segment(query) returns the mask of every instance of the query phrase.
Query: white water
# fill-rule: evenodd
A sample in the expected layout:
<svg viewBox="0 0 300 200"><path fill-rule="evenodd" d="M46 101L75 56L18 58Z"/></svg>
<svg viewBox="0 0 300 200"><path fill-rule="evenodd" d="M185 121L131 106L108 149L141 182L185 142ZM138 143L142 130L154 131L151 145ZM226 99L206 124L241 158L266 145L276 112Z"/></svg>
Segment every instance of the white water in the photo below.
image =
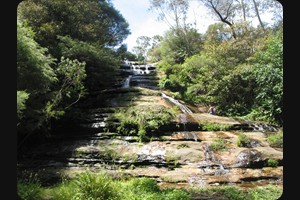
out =
<svg viewBox="0 0 300 200"><path fill-rule="evenodd" d="M133 75L129 75L128 79L127 77L123 84L122 88L129 88L130 86L130 80L132 76Z"/></svg>
<svg viewBox="0 0 300 200"><path fill-rule="evenodd" d="M204 143L203 147L205 156L205 160L208 161L212 161L217 164L219 165L220 169L218 170L221 170L216 173L224 174L225 170L223 165L222 165L221 161L216 159L213 152L210 149L209 145L206 143Z"/></svg>
<svg viewBox="0 0 300 200"><path fill-rule="evenodd" d="M167 94L162 93L162 97L167 99L179 107L183 113L187 113L192 114L192 111L188 108L182 104L177 100L173 99L173 98L166 95Z"/></svg>

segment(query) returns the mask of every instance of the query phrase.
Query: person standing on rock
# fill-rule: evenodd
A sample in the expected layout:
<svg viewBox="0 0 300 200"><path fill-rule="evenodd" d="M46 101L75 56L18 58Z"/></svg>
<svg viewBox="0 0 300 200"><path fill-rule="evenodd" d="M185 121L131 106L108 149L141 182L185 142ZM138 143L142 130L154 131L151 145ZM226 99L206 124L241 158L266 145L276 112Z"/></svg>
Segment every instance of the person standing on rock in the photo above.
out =
<svg viewBox="0 0 300 200"><path fill-rule="evenodd" d="M212 105L210 105L208 112L210 114L215 115L216 113L216 108Z"/></svg>

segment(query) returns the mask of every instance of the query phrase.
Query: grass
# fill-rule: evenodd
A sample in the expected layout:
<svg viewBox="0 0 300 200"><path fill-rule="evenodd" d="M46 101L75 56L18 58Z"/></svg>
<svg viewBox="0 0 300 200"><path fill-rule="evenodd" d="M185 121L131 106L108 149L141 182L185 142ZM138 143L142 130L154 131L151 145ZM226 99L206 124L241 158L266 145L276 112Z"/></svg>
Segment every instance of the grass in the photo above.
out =
<svg viewBox="0 0 300 200"><path fill-rule="evenodd" d="M219 186L213 187L197 188L193 188L187 191L191 194L192 197L197 197L201 196L204 199L226 200L275 200L279 199L282 194L282 189L276 187L272 185L268 185L266 186L262 186L245 190L242 189L234 186Z"/></svg>
<svg viewBox="0 0 300 200"><path fill-rule="evenodd" d="M202 124L202 130L205 131L226 131L231 129L232 127L232 125L226 124L211 123L207 122L207 123Z"/></svg>
<svg viewBox="0 0 300 200"><path fill-rule="evenodd" d="M177 147L177 149L185 148L189 148L190 147L189 144L183 143L181 145L180 143Z"/></svg>
<svg viewBox="0 0 300 200"><path fill-rule="evenodd" d="M240 147L247 147L247 146L250 142L251 141L250 138L243 133L241 133L238 138L237 142L237 146Z"/></svg>
<svg viewBox="0 0 300 200"><path fill-rule="evenodd" d="M165 157L167 163L169 164L167 165L171 165L169 167L171 168L179 166L178 165L180 160L180 156L168 151L166 155L166 159Z"/></svg>
<svg viewBox="0 0 300 200"><path fill-rule="evenodd" d="M159 132L160 127L169 123L173 120L176 114L172 109L166 109L162 106L157 106L152 108L148 107L142 107L134 106L136 107L131 107L126 110L124 109L119 110L114 116L120 121L120 125L117 128L117 132L122 135L137 135L141 141L149 141L153 134Z"/></svg>
<svg viewBox="0 0 300 200"><path fill-rule="evenodd" d="M272 185L262 186L245 190L235 186L219 186L199 188L181 189L170 188L166 189L161 189L155 180L148 178L124 178L120 177L115 179L104 171L96 173L88 170L79 174L75 178L69 179L65 179L59 184L52 186L44 187L35 179L28 179L18 180L17 185L17 191L18 195L21 199L28 200L81 200L85 199L92 200L150 200L191 200L197 197L203 197L203 199L228 200L276 200L282 195L282 189L276 187Z"/></svg>
<svg viewBox="0 0 300 200"><path fill-rule="evenodd" d="M191 200L190 195L185 190L173 189L160 189L156 181L148 178L134 178L127 180L115 180L105 172L95 173L87 171L80 174L73 179L69 180L66 179L59 184L51 187L43 187L39 184L31 182L18 181L18 194L22 200L39 200L43 199L52 200L81 200L85 199L92 200L140 200L150 200L154 199L163 200Z"/></svg>
<svg viewBox="0 0 300 200"><path fill-rule="evenodd" d="M270 146L275 147L277 147L282 148L283 146L283 132L284 131L280 130L279 131L273 134L270 134L267 138L268 143L269 141Z"/></svg>
<svg viewBox="0 0 300 200"><path fill-rule="evenodd" d="M210 146L213 151L218 151L225 150L226 148L226 140L222 138L215 138L211 144Z"/></svg>
<svg viewBox="0 0 300 200"><path fill-rule="evenodd" d="M278 162L276 159L271 159L273 158L269 159L268 158L266 165L269 167L277 167L279 163Z"/></svg>

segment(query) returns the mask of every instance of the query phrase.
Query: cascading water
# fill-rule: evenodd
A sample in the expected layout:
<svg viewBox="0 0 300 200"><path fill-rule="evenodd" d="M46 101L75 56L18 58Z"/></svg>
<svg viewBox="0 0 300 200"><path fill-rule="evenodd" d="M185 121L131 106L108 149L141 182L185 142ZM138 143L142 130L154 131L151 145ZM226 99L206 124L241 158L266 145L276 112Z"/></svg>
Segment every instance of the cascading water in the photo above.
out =
<svg viewBox="0 0 300 200"><path fill-rule="evenodd" d="M194 139L194 141L198 142L198 138L196 134L192 132L187 131L186 125L188 122L188 116L193 113L190 109L182 104L177 100L163 93L162 92L162 97L169 100L169 101L173 103L179 107L183 113L179 115L179 120L181 124L182 122L183 128L183 132L179 133L181 134L183 138L190 139Z"/></svg>
<svg viewBox="0 0 300 200"><path fill-rule="evenodd" d="M123 84L122 88L129 88L130 86L130 80L132 76L133 75L129 75L129 77L127 77Z"/></svg>
<svg viewBox="0 0 300 200"><path fill-rule="evenodd" d="M216 164L219 165L220 170L215 172L215 173L220 174L225 174L224 166L222 165L221 161L216 159L213 153L210 148L210 146L206 143L204 143L202 147L203 147L205 157L205 161L208 162L207 166L205 167L209 167L211 161Z"/></svg>
<svg viewBox="0 0 300 200"><path fill-rule="evenodd" d="M175 100L175 99L171 97L166 95L167 94L162 93L162 97L167 99L179 107L183 113L193 114L192 113L192 111L188 108L182 104L177 100Z"/></svg>
<svg viewBox="0 0 300 200"><path fill-rule="evenodd" d="M254 123L250 125L253 127L254 131L259 131L264 132L268 131L273 132L279 131L277 130L279 129L274 126L266 124L254 124Z"/></svg>

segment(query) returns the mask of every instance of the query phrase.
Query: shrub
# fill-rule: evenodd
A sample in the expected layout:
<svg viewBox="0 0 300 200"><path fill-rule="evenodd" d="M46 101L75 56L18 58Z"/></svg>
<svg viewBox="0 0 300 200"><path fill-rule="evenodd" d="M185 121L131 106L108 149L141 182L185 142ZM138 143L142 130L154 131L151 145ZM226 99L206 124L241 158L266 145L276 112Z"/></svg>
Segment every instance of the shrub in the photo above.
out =
<svg viewBox="0 0 300 200"><path fill-rule="evenodd" d="M277 167L278 165L278 161L275 159L268 159L266 165L270 167Z"/></svg>
<svg viewBox="0 0 300 200"><path fill-rule="evenodd" d="M123 109L118 111L114 116L120 121L120 125L117 128L118 133L125 135L138 135L141 141L149 141L149 140L153 133L157 133L159 131L160 127L170 122L174 118L175 114L175 110L164 109L164 107L160 107L151 109L143 107L132 107L126 110Z"/></svg>
<svg viewBox="0 0 300 200"><path fill-rule="evenodd" d="M272 185L267 185L269 186L255 188L250 190L249 191L248 195L250 200L262 200L260 199L267 200L275 200L279 199L282 194L282 189L276 187Z"/></svg>
<svg viewBox="0 0 300 200"><path fill-rule="evenodd" d="M216 151L220 151L226 149L226 147L225 143L226 143L225 139L221 138L216 138L212 141L214 142L209 146L213 149L212 150Z"/></svg>
<svg viewBox="0 0 300 200"><path fill-rule="evenodd" d="M237 141L237 146L242 147L247 147L248 143L249 145L250 140L251 139L244 134L242 132L239 136L238 140Z"/></svg>
<svg viewBox="0 0 300 200"><path fill-rule="evenodd" d="M83 199L95 198L96 199L109 199L116 195L118 193L115 193L114 189L111 184L112 180L112 178L105 173L95 174L92 173L88 171L85 172L80 174L74 181L75 186L77 189L77 195Z"/></svg>
<svg viewBox="0 0 300 200"><path fill-rule="evenodd" d="M232 126L231 125L223 124L210 123L206 123L202 125L202 130L207 131L223 131L230 130Z"/></svg>
<svg viewBox="0 0 300 200"><path fill-rule="evenodd" d="M281 147L282 149L283 145L283 131L281 130L277 132L277 133L269 135L267 138L267 140L273 148L274 147Z"/></svg>
<svg viewBox="0 0 300 200"><path fill-rule="evenodd" d="M41 194L41 185L39 183L35 182L18 181L17 184L17 192L18 196L22 199L27 200L42 199L40 198Z"/></svg>

